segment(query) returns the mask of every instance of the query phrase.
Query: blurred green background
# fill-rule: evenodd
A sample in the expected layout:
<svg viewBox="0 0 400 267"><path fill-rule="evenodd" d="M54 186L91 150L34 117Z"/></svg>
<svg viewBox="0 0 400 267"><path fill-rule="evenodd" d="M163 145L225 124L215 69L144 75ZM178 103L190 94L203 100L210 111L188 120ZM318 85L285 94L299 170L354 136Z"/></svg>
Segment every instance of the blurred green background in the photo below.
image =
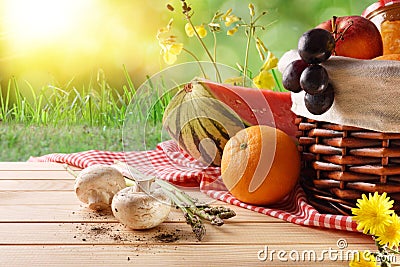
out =
<svg viewBox="0 0 400 267"><path fill-rule="evenodd" d="M208 60L194 38L188 38L183 31L185 22L180 12L180 1L155 1L121 0L114 1L98 0L0 0L1 21L0 26L0 80L3 91L11 76L15 76L22 91L26 81L35 88L51 84L63 85L70 83L79 88L83 84L87 84L89 79L95 79L99 69L103 70L110 85L115 88L119 88L126 83L123 73L123 65L125 65L136 87L145 81L147 75L153 75L166 66L160 59L158 42L155 37L157 29L167 24L170 18L174 17L174 28L179 41L203 60ZM360 14L374 0L272 0L238 1L195 0L189 1L194 11L193 20L195 24L208 23L214 13L218 10L224 12L231 7L234 14L248 19L248 5L251 1L256 7L256 11L264 10L268 11L268 15L262 18L261 24L268 25L267 29L259 35L271 51L279 57L286 51L296 46L298 37L306 30L333 16ZM229 38L222 31L218 37L218 62L235 67L236 62L243 62L245 39L243 32ZM252 46L250 68L257 72L260 65L257 53ZM176 63L186 62L193 59L182 54ZM166 7L167 2L175 7L175 12L168 11ZM212 45L212 38L210 34L204 39L207 44Z"/></svg>
<svg viewBox="0 0 400 267"><path fill-rule="evenodd" d="M31 156L38 156L50 153L72 153L91 149L121 151L123 126L127 117L134 121L146 118L149 114L142 114L142 106L138 105L134 111L127 112L128 105L137 96L136 89L145 82L148 76L153 76L167 67L160 55L160 47L156 38L157 30L166 25L174 17L173 33L181 43L201 60L209 61L196 39L187 37L184 31L185 21L181 12L180 0L155 0L151 1L121 0L0 0L0 157L0 161L26 161ZM194 12L192 19L195 25L208 24L216 11L226 12L231 7L232 13L248 21L249 15L248 3L254 3L257 14L264 10L269 13L258 22L266 27L266 31L258 31L257 34L269 49L279 58L286 51L296 47L298 38L302 33L333 16L358 15L375 0L257 0L253 1L187 0ZM246 35L241 31L230 37L223 31L217 34L217 62L234 67L238 63L243 65L246 42ZM166 102L161 101L150 110L150 121L159 128ZM253 74L257 73L262 63L253 44L250 48L249 69ZM151 134L146 132L146 146L151 148L161 141L160 132L155 131ZM194 61L186 52L178 56L177 64ZM143 132L127 133L132 140L142 140ZM213 45L212 33L203 39L210 50ZM168 3L174 6L176 11L171 12L166 7Z"/></svg>

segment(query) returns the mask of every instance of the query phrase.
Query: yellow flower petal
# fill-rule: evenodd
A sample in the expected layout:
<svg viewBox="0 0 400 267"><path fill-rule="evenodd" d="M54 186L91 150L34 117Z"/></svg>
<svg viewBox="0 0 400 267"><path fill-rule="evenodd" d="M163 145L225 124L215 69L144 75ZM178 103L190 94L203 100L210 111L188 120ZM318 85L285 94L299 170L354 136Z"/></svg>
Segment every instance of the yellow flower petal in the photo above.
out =
<svg viewBox="0 0 400 267"><path fill-rule="evenodd" d="M234 23L240 20L239 17L238 17L234 15L230 15L226 17L225 20L225 26L228 27L233 23Z"/></svg>
<svg viewBox="0 0 400 267"><path fill-rule="evenodd" d="M225 21L228 15L229 16L231 14L232 10L232 8L228 9L225 13L225 14L222 15L221 18L221 19Z"/></svg>
<svg viewBox="0 0 400 267"><path fill-rule="evenodd" d="M227 31L227 35L229 35L230 36L235 34L238 30L239 26L235 26L235 27Z"/></svg>
<svg viewBox="0 0 400 267"><path fill-rule="evenodd" d="M176 62L177 58L177 56L173 54L168 51L167 51L163 54L163 58L166 64L171 65Z"/></svg>
<svg viewBox="0 0 400 267"><path fill-rule="evenodd" d="M400 219L397 214L393 213L391 217L392 220L391 223L382 230L377 231L376 235L377 237L377 241L378 241L380 245L385 246L383 245L388 245L389 248L398 247L400 244Z"/></svg>
<svg viewBox="0 0 400 267"><path fill-rule="evenodd" d="M259 42L257 40L256 44L256 48L260 57L260 58L263 62L265 59L265 57L263 49Z"/></svg>
<svg viewBox="0 0 400 267"><path fill-rule="evenodd" d="M359 230L363 230L363 234L368 234L374 235L378 232L383 231L386 226L390 225L392 219L391 214L395 213L392 209L394 201L389 198L386 193L379 195L376 191L372 196L370 192L368 199L365 194L362 195L362 199L357 199L357 208L353 208L352 211L353 216L352 219L358 223L357 228Z"/></svg>
<svg viewBox="0 0 400 267"><path fill-rule="evenodd" d="M192 37L194 34L194 30L191 24L190 23L186 23L185 27L185 31L188 37Z"/></svg>
<svg viewBox="0 0 400 267"><path fill-rule="evenodd" d="M196 32L199 34L200 38L203 38L207 36L207 31L204 26L205 25L201 25L199 26L195 26Z"/></svg>
<svg viewBox="0 0 400 267"><path fill-rule="evenodd" d="M375 256L371 253L367 251L361 252L363 251L359 251L354 257L349 264L350 267L372 267L379 266L375 263L377 263Z"/></svg>
<svg viewBox="0 0 400 267"><path fill-rule="evenodd" d="M268 55L266 60L261 68L263 70L267 71L272 69L276 67L277 67L278 63L279 60L269 51L268 50Z"/></svg>
<svg viewBox="0 0 400 267"><path fill-rule="evenodd" d="M255 77L254 77L253 81L256 87L260 89L273 89L275 85L275 81L273 75L268 71L263 70Z"/></svg>
<svg viewBox="0 0 400 267"><path fill-rule="evenodd" d="M183 48L183 43L174 43L168 46L167 47L167 48L169 52L170 53L174 55L179 55L181 52Z"/></svg>
<svg viewBox="0 0 400 267"><path fill-rule="evenodd" d="M253 4L251 2L248 6L250 15L251 16L253 17L255 14L255 8Z"/></svg>
<svg viewBox="0 0 400 267"><path fill-rule="evenodd" d="M195 26L196 31L200 37L201 38L203 38L207 36L207 31L204 26L205 25L198 25L200 26ZM185 31L188 37L190 37L194 36L195 32L195 31L190 23L187 23L185 26Z"/></svg>

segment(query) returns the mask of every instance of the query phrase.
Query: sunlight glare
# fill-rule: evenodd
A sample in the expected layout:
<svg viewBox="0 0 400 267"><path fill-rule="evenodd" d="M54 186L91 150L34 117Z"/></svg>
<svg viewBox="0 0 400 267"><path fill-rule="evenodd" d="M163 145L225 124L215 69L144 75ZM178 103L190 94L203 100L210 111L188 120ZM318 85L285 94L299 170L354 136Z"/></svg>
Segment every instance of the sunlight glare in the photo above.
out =
<svg viewBox="0 0 400 267"><path fill-rule="evenodd" d="M91 1L69 0L3 0L5 7L5 23L7 31L11 34L16 42L36 41L38 40L45 41L49 41L54 38L66 34L66 33L74 30L84 18L84 14L82 8L82 4L85 3L84 8Z"/></svg>

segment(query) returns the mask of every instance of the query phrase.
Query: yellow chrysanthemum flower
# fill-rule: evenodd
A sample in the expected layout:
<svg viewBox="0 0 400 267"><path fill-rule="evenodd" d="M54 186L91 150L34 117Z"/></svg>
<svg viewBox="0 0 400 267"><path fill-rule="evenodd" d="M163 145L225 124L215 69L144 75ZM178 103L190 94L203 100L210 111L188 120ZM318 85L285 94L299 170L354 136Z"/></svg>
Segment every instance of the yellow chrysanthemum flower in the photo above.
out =
<svg viewBox="0 0 400 267"><path fill-rule="evenodd" d="M185 26L185 31L188 37L190 37L194 36L196 29L196 31L200 37L201 38L203 38L207 36L207 31L204 25L195 26L195 30L190 23L187 23Z"/></svg>
<svg viewBox="0 0 400 267"><path fill-rule="evenodd" d="M270 72L270 71L265 70L261 70L261 71L257 76L253 78L253 81L256 87L260 89L273 89L273 88L275 85L275 81L273 76Z"/></svg>
<svg viewBox="0 0 400 267"><path fill-rule="evenodd" d="M376 239L379 243L381 245L388 245L389 248L398 247L400 244L400 219L397 214L393 213L391 217L391 222L392 223L387 226L381 231L377 231L376 235L378 239Z"/></svg>
<svg viewBox="0 0 400 267"><path fill-rule="evenodd" d="M377 263L375 256L370 253L371 252L366 251L362 252L360 250L356 256L355 254L355 258L351 260L351 261L349 264L350 267L374 267L378 266Z"/></svg>
<svg viewBox="0 0 400 267"><path fill-rule="evenodd" d="M357 230L363 230L364 235L368 233L374 235L378 232L382 232L386 226L388 226L391 222L391 215L395 211L391 210L394 201L389 198L386 193L379 195L376 191L373 196L369 193L368 199L365 194L362 195L362 199L357 200L357 208L353 208L352 211L353 216L352 219L358 223Z"/></svg>

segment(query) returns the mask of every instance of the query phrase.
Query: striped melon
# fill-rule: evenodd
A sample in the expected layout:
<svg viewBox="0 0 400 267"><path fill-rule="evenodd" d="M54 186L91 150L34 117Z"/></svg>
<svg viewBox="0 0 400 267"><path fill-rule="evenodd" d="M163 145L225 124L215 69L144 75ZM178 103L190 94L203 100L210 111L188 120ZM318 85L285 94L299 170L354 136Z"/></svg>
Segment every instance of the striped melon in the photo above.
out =
<svg viewBox="0 0 400 267"><path fill-rule="evenodd" d="M178 143L181 148L194 158L208 165L220 166L223 149L227 141L240 130L246 127L236 113L231 110L227 105L214 98L206 88L200 82L192 82L179 90L169 103L163 115L163 126L174 140Z"/></svg>
<svg viewBox="0 0 400 267"><path fill-rule="evenodd" d="M294 120L296 116L291 110L291 98L289 92L273 92L269 90L261 90L214 83L206 80L195 80L181 88L171 100L164 113L163 120L163 126L174 140L178 143L183 150L193 157L208 165L220 166L223 149L227 141L240 130L248 126L257 124L270 126L278 128L294 138L297 130Z"/></svg>

